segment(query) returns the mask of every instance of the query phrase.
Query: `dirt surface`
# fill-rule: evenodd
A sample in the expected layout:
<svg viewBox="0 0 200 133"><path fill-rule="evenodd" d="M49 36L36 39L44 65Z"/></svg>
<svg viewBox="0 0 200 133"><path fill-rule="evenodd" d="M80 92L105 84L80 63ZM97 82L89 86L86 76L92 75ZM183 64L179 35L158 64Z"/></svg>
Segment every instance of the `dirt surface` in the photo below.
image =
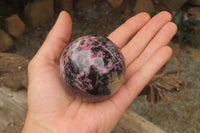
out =
<svg viewBox="0 0 200 133"><path fill-rule="evenodd" d="M170 93L172 92L166 92L166 94L170 100L169 101L163 100L157 103L153 106L154 113L151 113L149 110L150 103L146 100L146 96L138 97L134 100L132 104L129 108L140 115L157 125L166 131L170 133L198 133L200 130L200 63L196 62L191 58L190 54L193 48L188 46L184 46L184 48L175 48L174 50L180 49L179 50L179 54L178 60L180 67L180 69L184 71L181 74L182 79L184 80L184 84L182 89L178 92ZM172 70L176 68L174 63L172 59L171 59L168 66L167 70ZM178 46L183 45L181 44L171 44Z"/></svg>
<svg viewBox="0 0 200 133"><path fill-rule="evenodd" d="M197 133L200 129L200 63L196 62L191 58L190 53L194 48L182 44L172 42L172 45L176 46L175 50L179 51L177 58L180 66L180 69L184 71L181 74L182 79L184 79L184 85L182 89L178 92L170 93L172 92L166 92L166 95L169 97L170 101L162 100L153 106L154 114L150 113L150 103L147 101L146 96L141 96L135 99L132 104L129 108L140 115L157 125L166 131L170 133ZM134 5L125 3L119 8L113 9L109 4L101 0L87 8L77 9L71 11L70 13L72 17L73 23L73 29L72 33L71 40L73 40L80 36L85 35L99 35L106 36L121 24L128 18L134 15L132 11ZM14 42L15 48L9 51L24 56L30 59L32 58L39 48L44 40L48 32L53 25L57 17L57 14L54 19L45 25L41 26L34 30L30 31L25 34L19 39ZM174 63L171 59L169 65L167 69L172 70L176 68Z"/></svg>

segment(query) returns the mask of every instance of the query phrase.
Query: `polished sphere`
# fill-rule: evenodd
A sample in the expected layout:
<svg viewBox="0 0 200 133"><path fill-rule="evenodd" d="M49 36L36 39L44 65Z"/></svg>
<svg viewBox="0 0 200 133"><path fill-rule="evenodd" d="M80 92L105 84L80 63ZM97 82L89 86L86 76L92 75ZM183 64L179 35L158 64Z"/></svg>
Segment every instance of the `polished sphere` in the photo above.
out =
<svg viewBox="0 0 200 133"><path fill-rule="evenodd" d="M60 71L61 77L67 89L75 95L79 96L85 100L91 102L98 102L107 99L113 95L119 89L122 84L125 71L125 66L124 59L118 47L114 44L108 39L104 37L98 36L97 37L93 36L83 36L70 43L64 50L61 56L60 61Z"/></svg>

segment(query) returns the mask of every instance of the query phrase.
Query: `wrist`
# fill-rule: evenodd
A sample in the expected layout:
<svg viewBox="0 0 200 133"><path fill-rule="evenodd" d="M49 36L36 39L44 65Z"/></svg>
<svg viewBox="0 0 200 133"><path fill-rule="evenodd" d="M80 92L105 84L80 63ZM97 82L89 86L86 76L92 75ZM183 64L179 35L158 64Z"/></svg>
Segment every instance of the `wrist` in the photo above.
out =
<svg viewBox="0 0 200 133"><path fill-rule="evenodd" d="M51 129L47 126L43 125L42 122L37 121L33 120L31 120L27 118L25 122L24 126L21 133L54 133L52 129Z"/></svg>

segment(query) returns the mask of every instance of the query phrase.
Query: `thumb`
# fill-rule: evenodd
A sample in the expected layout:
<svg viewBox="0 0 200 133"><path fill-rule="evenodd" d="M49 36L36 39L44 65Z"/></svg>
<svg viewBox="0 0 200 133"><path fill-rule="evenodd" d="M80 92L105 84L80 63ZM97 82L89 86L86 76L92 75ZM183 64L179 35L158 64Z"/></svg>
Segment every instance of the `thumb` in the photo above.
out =
<svg viewBox="0 0 200 133"><path fill-rule="evenodd" d="M41 57L43 57L45 60L54 61L57 63L58 60L64 48L69 40L71 35L72 25L72 21L70 16L67 12L63 11L62 11L59 16L55 24L49 33L45 41L36 55L36 56Z"/></svg>

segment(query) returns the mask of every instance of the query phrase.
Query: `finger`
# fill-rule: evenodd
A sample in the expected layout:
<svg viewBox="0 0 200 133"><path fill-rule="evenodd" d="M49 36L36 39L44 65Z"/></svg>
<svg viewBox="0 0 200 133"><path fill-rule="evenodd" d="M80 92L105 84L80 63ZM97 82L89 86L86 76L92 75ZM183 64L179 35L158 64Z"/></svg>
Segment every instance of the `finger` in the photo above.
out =
<svg viewBox="0 0 200 133"><path fill-rule="evenodd" d="M131 37L145 24L147 23L150 18L149 14L145 13L141 13L129 19L123 24L109 35L108 38L120 48L122 48Z"/></svg>
<svg viewBox="0 0 200 133"><path fill-rule="evenodd" d="M134 98L138 95L145 86L151 79L156 73L169 59L172 54L172 52L171 48L167 46L164 46L158 50L155 54L156 55L152 56L150 60L133 75L111 99L114 104L120 108L120 106L124 106L122 107L122 111L126 109L130 104Z"/></svg>
<svg viewBox="0 0 200 133"><path fill-rule="evenodd" d="M171 20L171 15L167 12L163 11L155 16L139 31L126 46L122 49L122 53L124 56L126 63L127 66L140 55L145 48L151 40L156 34L163 26L164 25Z"/></svg>
<svg viewBox="0 0 200 133"><path fill-rule="evenodd" d="M48 60L57 62L64 48L69 40L71 35L72 25L72 21L70 16L67 12L63 11L62 11L59 16L55 24L49 33L45 41L39 51L38 50L37 56L43 57Z"/></svg>
<svg viewBox="0 0 200 133"><path fill-rule="evenodd" d="M168 22L168 23L163 26L163 27L154 38L147 47L141 55L132 63L128 66L126 76L124 76L128 79L130 78L132 74L133 74L141 67L142 67L145 62L147 62L156 51L163 46L168 44L175 34L177 30L177 26L173 23L172 22Z"/></svg>

